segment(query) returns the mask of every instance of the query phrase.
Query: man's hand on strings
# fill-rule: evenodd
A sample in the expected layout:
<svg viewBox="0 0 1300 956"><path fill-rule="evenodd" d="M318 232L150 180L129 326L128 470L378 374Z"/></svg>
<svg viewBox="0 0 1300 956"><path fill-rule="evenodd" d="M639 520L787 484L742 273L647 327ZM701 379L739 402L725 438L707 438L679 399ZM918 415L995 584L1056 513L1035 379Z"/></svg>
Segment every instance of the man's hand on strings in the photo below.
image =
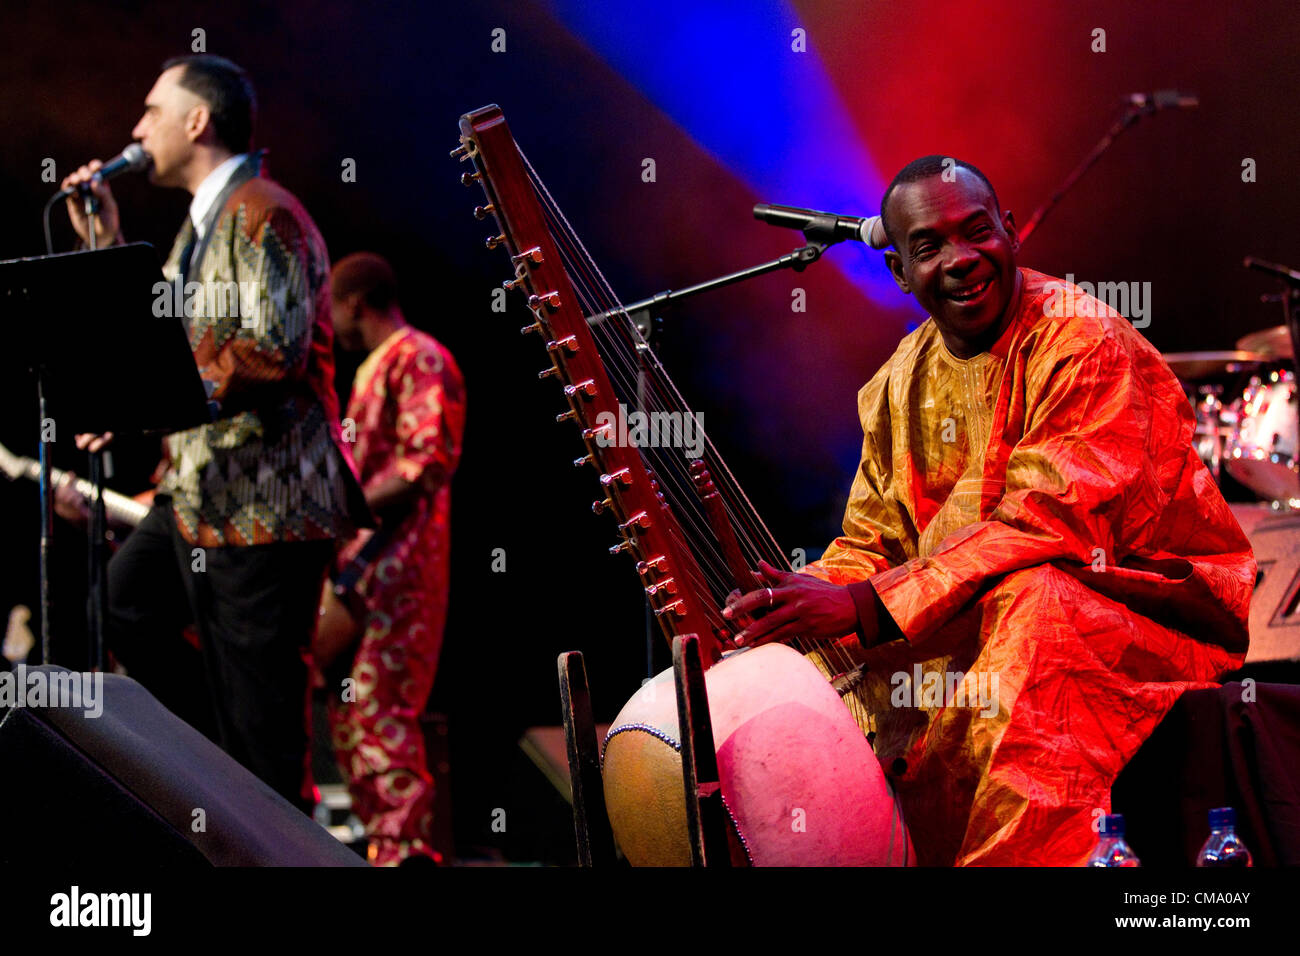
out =
<svg viewBox="0 0 1300 956"><path fill-rule="evenodd" d="M857 631L859 623L856 605L847 587L831 584L813 576L781 571L761 560L759 564L760 589L729 599L722 616L745 627L736 637L737 645L752 646L799 638L816 643L830 642ZM874 630L874 622L865 622L864 626ZM763 613L763 617L753 618L754 612Z"/></svg>

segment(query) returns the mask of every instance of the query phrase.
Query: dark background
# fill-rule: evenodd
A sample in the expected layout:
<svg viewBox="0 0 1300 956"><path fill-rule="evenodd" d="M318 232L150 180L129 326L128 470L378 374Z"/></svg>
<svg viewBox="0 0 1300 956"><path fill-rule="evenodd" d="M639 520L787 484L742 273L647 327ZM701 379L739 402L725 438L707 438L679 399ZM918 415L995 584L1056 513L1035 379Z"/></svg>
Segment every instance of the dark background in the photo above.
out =
<svg viewBox="0 0 1300 956"><path fill-rule="evenodd" d="M646 673L642 601L628 561L605 556L615 529L588 511L596 483L568 464L582 449L572 427L553 424L563 398L534 374L547 363L537 341L517 336L528 315L515 295L505 316L490 310L490 293L510 272L503 252L483 250L487 227L469 215L482 193L461 187L451 159L460 114L493 101L503 106L518 141L625 302L789 252L799 235L753 222L749 208L757 200L827 208L832 195L860 195L860 207L834 211L869 215L891 174L911 157L935 151L976 162L1023 223L1116 119L1123 94L1173 87L1200 95L1200 109L1163 113L1137 124L1063 201L1025 248L1020 264L1077 279L1151 282L1155 309L1146 336L1163 351L1228 348L1243 334L1280 323L1279 307L1258 300L1273 284L1239 266L1247 253L1300 267L1297 101L1300 15L1288 0L1082 3L806 2L724 6L612 3L581 12L574 2L357 5L295 2L270 6L234 3L7 3L0 17L0 204L0 259L41 254L42 160L54 158L59 179L90 157L109 158L125 145L162 60L190 50L193 29L204 29L207 51L230 57L251 72L261 101L257 143L270 149L269 168L311 211L335 259L362 248L386 254L398 270L407 317L450 347L465 373L470 413L462 465L454 484L452 611L433 705L450 715L456 827L461 847L511 848L489 826L493 808L506 808L515 834L554 809L537 803L514 747L524 727L559 722L554 657L566 648L585 651L599 718L610 719ZM699 299L671 315L660 355L783 546L816 555L836 532L861 441L854 395L918 316L913 304L885 286L878 254L846 243L801 277L784 272ZM0 509L8 533L0 607L36 606L36 494L27 483L0 485ZM190 197L126 177L114 183L127 237L167 251ZM84 552L76 535L61 529L56 565L58 662L80 665ZM31 382L14 373L0 383L0 441L20 454L35 454L37 440ZM126 441L115 454L119 490L141 491L155 460L156 442ZM830 131L803 103L834 101L844 126ZM86 468L63 433L53 449L55 465ZM790 26L806 29L808 52L791 68ZM65 214L55 210L55 247L71 247ZM105 386L149 370L105 368ZM806 289L807 313L791 313L792 288ZM657 182L641 182L644 157L657 159ZM506 29L507 52L491 52L492 29ZM1242 183L1243 158L1257 160L1257 182ZM506 549L506 573L492 573L492 549ZM1107 31L1106 53L1090 51L1095 27ZM356 183L341 182L343 159L356 159ZM341 395L355 364L341 363ZM715 138L734 129L735 152Z"/></svg>

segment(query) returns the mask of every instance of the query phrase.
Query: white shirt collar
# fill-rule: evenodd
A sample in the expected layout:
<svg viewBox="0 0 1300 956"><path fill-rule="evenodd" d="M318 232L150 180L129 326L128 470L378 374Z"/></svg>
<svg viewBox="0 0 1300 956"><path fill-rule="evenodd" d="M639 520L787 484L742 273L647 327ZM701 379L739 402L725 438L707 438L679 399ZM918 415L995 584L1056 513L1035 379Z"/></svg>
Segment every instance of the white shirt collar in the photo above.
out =
<svg viewBox="0 0 1300 956"><path fill-rule="evenodd" d="M203 239L204 224L213 204L227 184L238 166L250 155L246 153L230 157L208 174L196 190L189 208L189 215L199 239Z"/></svg>

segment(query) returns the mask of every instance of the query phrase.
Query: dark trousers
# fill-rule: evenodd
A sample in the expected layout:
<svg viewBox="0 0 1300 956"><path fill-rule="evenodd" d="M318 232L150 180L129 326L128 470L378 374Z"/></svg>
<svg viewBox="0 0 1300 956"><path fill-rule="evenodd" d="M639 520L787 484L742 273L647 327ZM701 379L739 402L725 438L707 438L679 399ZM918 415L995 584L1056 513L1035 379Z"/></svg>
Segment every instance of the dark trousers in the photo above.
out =
<svg viewBox="0 0 1300 956"><path fill-rule="evenodd" d="M227 752L296 806L310 810L310 800L302 793L308 746L306 719L307 669L304 656L312 635L323 577L334 550L332 540L242 547L198 548L182 539L167 496L160 496L149 514L110 561L108 568L109 619L106 634L108 646L129 672L171 710L219 742ZM196 624L202 648L202 662L181 636L185 624ZM205 674L206 692L200 692L199 673Z"/></svg>

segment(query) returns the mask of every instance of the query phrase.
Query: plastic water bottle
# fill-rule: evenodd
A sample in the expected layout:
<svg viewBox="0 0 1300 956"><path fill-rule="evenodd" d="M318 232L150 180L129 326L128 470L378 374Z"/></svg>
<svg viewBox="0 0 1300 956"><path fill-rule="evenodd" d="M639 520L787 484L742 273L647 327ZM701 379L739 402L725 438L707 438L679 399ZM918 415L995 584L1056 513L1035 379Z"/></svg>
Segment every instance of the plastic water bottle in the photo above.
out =
<svg viewBox="0 0 1300 956"><path fill-rule="evenodd" d="M1197 860L1197 867L1252 867L1252 858L1248 849L1235 832L1235 809L1228 807L1209 810L1210 834L1200 851Z"/></svg>
<svg viewBox="0 0 1300 956"><path fill-rule="evenodd" d="M1123 816L1118 814L1104 816L1098 840L1093 852L1085 865L1089 867L1140 867L1139 859L1124 839L1125 826Z"/></svg>

